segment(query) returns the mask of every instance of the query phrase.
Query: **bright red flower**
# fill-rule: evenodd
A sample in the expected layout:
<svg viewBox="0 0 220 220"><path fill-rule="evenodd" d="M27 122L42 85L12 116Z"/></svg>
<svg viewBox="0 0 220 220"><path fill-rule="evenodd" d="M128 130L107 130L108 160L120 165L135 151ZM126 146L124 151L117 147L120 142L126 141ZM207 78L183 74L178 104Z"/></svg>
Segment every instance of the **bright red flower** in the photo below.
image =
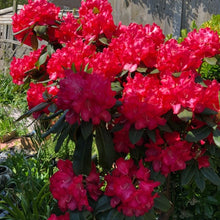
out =
<svg viewBox="0 0 220 220"><path fill-rule="evenodd" d="M122 159L124 158L119 158L116 162L116 166L112 173L105 176L105 179L107 183L105 194L106 195L111 197L111 201L110 203L112 207L117 209L127 216L139 216L143 215L150 210L153 206L154 202L154 198L157 197L157 194L152 194L155 187L159 186L159 182L156 182L149 180L150 174L150 170L143 165L142 161L139 162L139 168L135 165L132 159L128 160Z"/></svg>
<svg viewBox="0 0 220 220"><path fill-rule="evenodd" d="M95 51L95 48L91 45L87 45L80 39L66 45L66 47L59 49L54 53L52 55L47 65L47 69L50 79L54 80L65 77L65 69L69 69L74 65L76 71L78 72L82 70L84 70L85 66L89 63L89 57L93 55Z"/></svg>
<svg viewBox="0 0 220 220"><path fill-rule="evenodd" d="M83 1L81 2L81 6L79 9L79 15L80 21L82 25L82 33L84 38L88 41L93 40L97 40L98 37L104 35L106 38L111 39L112 35L115 31L116 27L113 20L111 4L106 0L86 0L88 1Z"/></svg>
<svg viewBox="0 0 220 220"><path fill-rule="evenodd" d="M146 151L146 156L145 161L151 161L153 165L154 170L157 172L161 171L162 174L166 176L171 172L174 172L180 170L184 170L186 167L186 161L188 161L192 159L191 151L192 143L188 143L188 142L180 139L179 133L175 132L171 133L165 133L164 137L164 141L160 141L159 143L151 143L144 145L148 148Z"/></svg>
<svg viewBox="0 0 220 220"><path fill-rule="evenodd" d="M220 42L218 33L213 31L209 28L201 28L198 30L194 29L191 33L190 31L187 36L181 44L188 48L192 56L196 57L196 58L201 60L206 57L212 57L220 53Z"/></svg>
<svg viewBox="0 0 220 220"><path fill-rule="evenodd" d="M123 69L122 65L121 64L113 52L108 48L104 48L104 50L103 51L96 54L90 59L90 64L93 69L93 73L94 72L103 76L113 81L115 80L116 75L120 73Z"/></svg>
<svg viewBox="0 0 220 220"><path fill-rule="evenodd" d="M77 120L80 124L80 119L88 122L91 118L93 124L99 124L101 120L108 122L111 120L111 116L108 110L114 106L116 101L114 97L115 93L111 90L111 86L110 81L96 74L90 74L83 72L73 73L70 69L64 73L66 73L66 78L60 81L60 89L58 95L58 100L57 105L62 109L69 109L65 119L71 124L75 123Z"/></svg>
<svg viewBox="0 0 220 220"><path fill-rule="evenodd" d="M63 215L57 216L54 214L53 214L47 219L50 220L70 220L70 217L69 212L67 212Z"/></svg>
<svg viewBox="0 0 220 220"><path fill-rule="evenodd" d="M58 89L54 87L45 87L43 84L39 83L38 84L30 83L30 87L27 92L27 100L29 109L31 109L39 104L43 102L44 102L48 101L43 98L43 93L47 92L47 94L49 94L51 102L53 100L54 102L56 101L52 99L57 93ZM49 114L49 112L48 108L44 108L43 110L36 112L33 113L34 118L38 118L40 115L44 113Z"/></svg>
<svg viewBox="0 0 220 220"><path fill-rule="evenodd" d="M159 45L164 41L164 36L161 29L155 23L152 26L148 25L144 26L133 23L131 23L128 27L121 32L117 38L113 38L109 46L110 49L115 55L120 62L123 68L124 69L132 72L136 70L138 65L142 62L148 67L153 68L156 64L157 56Z"/></svg>
<svg viewBox="0 0 220 220"><path fill-rule="evenodd" d="M100 188L101 184L100 185L99 175L96 171L94 164L89 176L85 177L81 175L76 176L73 170L72 162L68 160L62 161L64 160L58 160L58 166L59 170L50 178L50 190L54 198L58 201L58 205L61 211L66 212L68 209L73 211L76 210L82 211L83 210L93 211L89 204L88 199L88 194L92 199L97 200L101 194Z"/></svg>
<svg viewBox="0 0 220 220"><path fill-rule="evenodd" d="M53 25L57 25L56 20L58 20L58 16L60 9L60 8L55 6L54 4L50 3L46 0L39 0L31 1L33 0L28 0L28 5L24 5L24 6L23 10L22 8L19 14L14 14L12 17L13 32L16 33L16 32L20 32L21 33L15 35L16 38L20 41L30 46L32 45L32 41L31 39L34 34L33 30L36 25L43 26L47 26L49 33L51 30Z"/></svg>
<svg viewBox="0 0 220 220"><path fill-rule="evenodd" d="M167 74L172 75L170 74L194 69L198 68L201 64L202 62L200 58L193 56L191 56L191 52L188 47L178 43L176 39L171 39L166 42L166 43L161 45L159 51L159 53L157 59L157 63L156 67L163 73L160 74L165 74L165 78Z"/></svg>
<svg viewBox="0 0 220 220"><path fill-rule="evenodd" d="M72 42L77 39L82 38L81 34L79 28L80 30L80 23L78 19L76 19L72 13L67 13L67 15L63 17L62 18L62 22L57 30L56 28L55 31L55 35L58 40L58 42L63 44L64 43Z"/></svg>
<svg viewBox="0 0 220 220"><path fill-rule="evenodd" d="M167 96L163 94L162 88L159 81L157 77L153 75L146 77L136 72L134 79L130 77L127 78L127 82L124 86L123 95L121 100L123 104L120 109L120 111L129 122L134 124L136 129L148 128L152 130L159 125L164 125L166 122L165 118L162 118L162 115L166 113L167 111L171 109L170 103L166 102Z"/></svg>
<svg viewBox="0 0 220 220"><path fill-rule="evenodd" d="M39 69L37 69L37 67L35 65L39 58L44 47L44 46L39 49L30 53L29 55L25 55L23 58L19 58L13 57L13 59L10 66L10 75L11 75L13 79L13 83L20 85L24 83L24 79L29 76L32 77L34 77L34 75L39 75L39 77L45 74L46 74L44 68L42 67Z"/></svg>

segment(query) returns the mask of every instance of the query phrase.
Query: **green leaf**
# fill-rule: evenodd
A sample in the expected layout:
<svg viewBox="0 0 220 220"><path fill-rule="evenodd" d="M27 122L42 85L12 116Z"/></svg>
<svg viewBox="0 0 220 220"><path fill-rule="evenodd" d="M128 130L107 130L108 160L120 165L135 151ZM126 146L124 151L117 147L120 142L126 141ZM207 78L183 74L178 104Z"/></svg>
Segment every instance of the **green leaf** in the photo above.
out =
<svg viewBox="0 0 220 220"><path fill-rule="evenodd" d="M195 174L196 168L194 164L190 164L192 165L188 165L185 170L182 171L181 176L181 185L183 186L189 184L192 179L193 178Z"/></svg>
<svg viewBox="0 0 220 220"><path fill-rule="evenodd" d="M178 117L179 118L183 121L187 122L192 119L193 114L192 111L189 111L185 109L177 115Z"/></svg>
<svg viewBox="0 0 220 220"><path fill-rule="evenodd" d="M108 39L104 37L100 38L99 37L99 41L103 44L106 45L110 45L108 43Z"/></svg>
<svg viewBox="0 0 220 220"><path fill-rule="evenodd" d="M154 70L149 73L151 74L156 74L160 72L158 69L154 69Z"/></svg>
<svg viewBox="0 0 220 220"><path fill-rule="evenodd" d="M173 73L172 75L177 78L180 77L182 72L175 72L177 73Z"/></svg>
<svg viewBox="0 0 220 220"><path fill-rule="evenodd" d="M78 72L76 70L75 63L72 63L71 68L71 69L73 72L74 73Z"/></svg>
<svg viewBox="0 0 220 220"><path fill-rule="evenodd" d="M31 36L31 46L33 50L37 50L38 48L38 40L36 35L34 34L32 35Z"/></svg>
<svg viewBox="0 0 220 220"><path fill-rule="evenodd" d="M144 132L144 129L136 130L134 126L131 126L129 130L129 138L132 144L136 144L141 138Z"/></svg>
<svg viewBox="0 0 220 220"><path fill-rule="evenodd" d="M80 125L82 135L85 140L93 133L93 125L91 121L87 122L83 121L81 123L81 127Z"/></svg>
<svg viewBox="0 0 220 220"><path fill-rule="evenodd" d="M51 44L48 44L47 47L47 52L50 57L55 51L54 48Z"/></svg>
<svg viewBox="0 0 220 220"><path fill-rule="evenodd" d="M213 119L214 118L209 116L211 115L201 115L196 117L200 120L201 117L201 120L205 122L208 126L215 130L217 128L217 124L216 123Z"/></svg>
<svg viewBox="0 0 220 220"><path fill-rule="evenodd" d="M30 116L32 113L42 110L48 106L49 105L51 104L47 102L43 102L39 104L28 111L22 115L17 119L15 120L18 121L19 121L26 117Z"/></svg>
<svg viewBox="0 0 220 220"><path fill-rule="evenodd" d="M211 58L206 57L205 56L204 61L211 65L216 65L217 63L217 59L215 57L211 57Z"/></svg>
<svg viewBox="0 0 220 220"><path fill-rule="evenodd" d="M155 198L154 201L154 207L164 212L167 212L171 207L170 201L168 199L164 194L160 193L159 192L159 197Z"/></svg>
<svg viewBox="0 0 220 220"><path fill-rule="evenodd" d="M156 217L154 213L153 209L151 210L142 216L138 217L136 217L136 220L155 220L156 218Z"/></svg>
<svg viewBox="0 0 220 220"><path fill-rule="evenodd" d="M150 139L155 143L156 143L156 135L155 130L151 130L147 129L147 134Z"/></svg>
<svg viewBox="0 0 220 220"><path fill-rule="evenodd" d="M203 176L215 185L220 186L220 178L217 174L213 169L213 168L210 167L204 168L205 167L201 168L201 172Z"/></svg>
<svg viewBox="0 0 220 220"><path fill-rule="evenodd" d="M108 214L106 218L102 220L124 220L125 216L120 212L116 209L111 209Z"/></svg>
<svg viewBox="0 0 220 220"><path fill-rule="evenodd" d="M124 124L119 123L117 124L111 129L111 133L117 132L123 129L124 125Z"/></svg>
<svg viewBox="0 0 220 220"><path fill-rule="evenodd" d="M96 129L96 143L98 151L99 158L99 162L100 164L103 168L108 170L111 169L112 165L116 158L116 153L114 148L113 141L110 131L108 130L107 129L104 123L101 123Z"/></svg>
<svg viewBox="0 0 220 220"><path fill-rule="evenodd" d="M37 62L36 62L35 66L39 68L40 66L46 62L48 54L48 52L46 52L42 54Z"/></svg>
<svg viewBox="0 0 220 220"><path fill-rule="evenodd" d="M204 125L206 126L201 127L197 129L192 130L188 132L185 139L187 140L185 141L192 142L197 142L204 139L208 137L212 130L212 128L209 128L211 127Z"/></svg>
<svg viewBox="0 0 220 220"><path fill-rule="evenodd" d="M38 35L40 36L46 33L47 29L47 26L45 25L39 26L41 25L38 25L34 27L34 30L37 34Z"/></svg>
<svg viewBox="0 0 220 220"><path fill-rule="evenodd" d="M122 90L123 90L123 88L120 83L121 82L116 81L118 82L113 82L111 83L111 87L112 91L119 92Z"/></svg>
<svg viewBox="0 0 220 220"><path fill-rule="evenodd" d="M145 67L138 67L136 70L137 72L144 73L146 72L148 68L147 67L143 68Z"/></svg>
<svg viewBox="0 0 220 220"><path fill-rule="evenodd" d="M55 146L55 153L59 152L59 151L63 144L65 139L68 137L69 133L69 125L66 121L63 127L63 130L62 130L60 135Z"/></svg>
<svg viewBox="0 0 220 220"><path fill-rule="evenodd" d="M197 76L195 79L195 82L198 83L204 87L207 88L207 86L204 82L203 78L201 76Z"/></svg>
<svg viewBox="0 0 220 220"><path fill-rule="evenodd" d="M71 211L69 212L70 214L70 220L92 220L93 218L92 214L90 212L86 211L80 211L82 212L76 211Z"/></svg>
<svg viewBox="0 0 220 220"><path fill-rule="evenodd" d="M122 77L128 73L128 70L123 70L119 76L120 77Z"/></svg>
<svg viewBox="0 0 220 220"><path fill-rule="evenodd" d="M214 142L218 148L219 146L220 148L220 130L216 128L213 132L213 138Z"/></svg>
<svg viewBox="0 0 220 220"><path fill-rule="evenodd" d="M206 183L205 184L205 180L203 176L200 171L201 170L196 169L195 174L195 178L194 179L197 186L201 191L202 193L204 191Z"/></svg>
<svg viewBox="0 0 220 220"><path fill-rule="evenodd" d="M81 135L79 137L76 143L75 149L73 157L73 169L75 174L78 175L82 174L89 175L89 174L91 170L91 154L93 138L93 137L92 133L87 139L83 139L85 138Z"/></svg>
<svg viewBox="0 0 220 220"><path fill-rule="evenodd" d="M43 134L42 133L42 138L45 138L52 133L57 133L62 132L60 131L64 128L62 127L66 124L64 123L65 121L65 117L68 111L66 110L56 123L47 131Z"/></svg>
<svg viewBox="0 0 220 220"><path fill-rule="evenodd" d="M111 210L112 208L110 204L110 199L111 201L110 197L108 197L104 195L100 197L96 203L95 210L94 209L95 215L97 215L104 212Z"/></svg>
<svg viewBox="0 0 220 220"><path fill-rule="evenodd" d="M206 108L203 110L204 111L199 114L206 115L216 115L217 113L217 112L211 109L207 108Z"/></svg>
<svg viewBox="0 0 220 220"><path fill-rule="evenodd" d="M57 107L55 103L52 103L48 108L48 109L51 113L55 113L57 109Z"/></svg>

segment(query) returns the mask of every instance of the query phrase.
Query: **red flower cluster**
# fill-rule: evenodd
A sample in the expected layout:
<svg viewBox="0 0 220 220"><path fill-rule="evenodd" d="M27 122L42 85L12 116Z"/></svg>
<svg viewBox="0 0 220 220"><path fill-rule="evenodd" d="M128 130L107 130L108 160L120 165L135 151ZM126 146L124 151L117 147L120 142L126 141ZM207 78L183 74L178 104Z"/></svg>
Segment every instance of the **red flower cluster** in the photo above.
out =
<svg viewBox="0 0 220 220"><path fill-rule="evenodd" d="M13 33L20 32L14 36L20 41L30 46L32 45L32 37L34 34L33 30L36 25L43 26L48 26L48 32L52 32L51 31L53 25L57 25L56 21L58 20L58 16L60 9L53 4L48 2L47 0L39 0L31 1L33 0L28 0L28 5L24 5L24 9L21 9L21 10L18 16L18 14L13 15L12 19L13 21Z"/></svg>
<svg viewBox="0 0 220 220"><path fill-rule="evenodd" d="M152 194L155 187L159 186L160 183L149 180L150 174L150 170L143 165L142 161L139 162L139 168L135 165L132 159L128 160L122 159L124 158L119 158L116 162L115 168L112 173L105 176L105 181L106 179L107 184L105 192L105 195L112 197L111 200L111 206L115 208L115 207L125 215L128 216L139 216L143 215L150 210L153 206L154 202L154 198L157 197L157 194Z"/></svg>
<svg viewBox="0 0 220 220"><path fill-rule="evenodd" d="M194 31L188 33L188 36L186 37L182 43L182 45L186 46L189 50L191 52L191 56L196 58L197 59L201 60L206 57L212 57L220 53L220 47L219 36L217 32L213 32L211 29L207 28L202 28L198 30L195 29Z"/></svg>
<svg viewBox="0 0 220 220"><path fill-rule="evenodd" d="M10 75L11 75L13 79L13 83L20 85L24 83L24 79L29 76L32 72L35 72L35 74L42 75L46 73L44 72L42 72L42 67L38 70L36 66L35 65L39 58L44 47L42 47L42 48L32 52L28 55L26 55L22 58L19 58L13 57L13 59L10 66Z"/></svg>
<svg viewBox="0 0 220 220"><path fill-rule="evenodd" d="M116 38L112 39L112 40L109 46L110 50L112 50L115 56L120 62L124 70L128 70L132 72L136 70L138 65L142 62L144 63L146 67L155 67L156 63L158 51L160 44L163 43L165 37L164 36L161 29L155 24L151 25L153 26L148 25L144 26L133 23L131 23L128 27L124 28L118 33L120 35Z"/></svg>
<svg viewBox="0 0 220 220"><path fill-rule="evenodd" d="M159 125L164 125L166 122L165 118L160 117L164 114L171 108L170 104L166 100L166 96L163 96L160 90L161 86L158 78L153 75L148 77L145 77L139 73L136 73L134 79L130 77L126 78L128 82L124 85L123 95L121 100L123 104L120 110L124 116L128 119L131 124L134 123L136 129L149 128L150 130L154 129Z"/></svg>
<svg viewBox="0 0 220 220"><path fill-rule="evenodd" d="M78 31L80 28L80 23L78 19L76 19L72 13L67 13L67 15L62 18L62 22L59 27L59 28L55 30L55 34L56 38L57 39L59 43L64 43L73 42L79 38L80 38L80 31Z"/></svg>
<svg viewBox="0 0 220 220"><path fill-rule="evenodd" d="M64 212L68 210L68 209L73 211L76 210L83 211L81 210L86 210L93 211L88 201L88 194L92 199L97 200L100 195L101 196L99 175L96 171L96 167L93 165L89 176L85 177L82 175L75 176L72 166L72 162L68 160L62 161L64 160L59 160L57 165L59 170L50 178L50 190L53 196L58 202L60 210Z"/></svg>
<svg viewBox="0 0 220 220"><path fill-rule="evenodd" d="M60 78L64 78L65 74L65 69L69 69L74 65L76 71L78 72L84 69L88 62L89 64L89 57L95 52L95 48L91 45L88 45L84 43L81 39L78 40L74 41L73 43L69 43L65 48L59 49L54 53L52 55L47 65L47 69L50 79L55 80Z"/></svg>
<svg viewBox="0 0 220 220"><path fill-rule="evenodd" d="M182 170L186 168L186 161L188 161L192 159L191 151L192 143L188 143L187 141L181 140L179 133L175 132L171 133L165 133L163 138L159 137L161 136L157 132L156 143L151 143L144 145L148 148L146 151L146 156L145 161L151 161L153 165L154 171L159 172L160 171L163 175L167 176L170 172L174 172L180 170Z"/></svg>
<svg viewBox="0 0 220 220"><path fill-rule="evenodd" d="M82 24L82 34L83 36L88 42L92 40L96 40L100 37L98 36L103 36L103 35L108 38L111 39L112 36L116 29L116 27L113 20L111 4L106 0L88 0L86 1L82 1L79 10L80 23Z"/></svg>
<svg viewBox="0 0 220 220"><path fill-rule="evenodd" d="M52 98L57 95L58 90L56 86L52 86L46 87L42 84L41 83L39 84L30 83L30 87L27 92L27 100L29 109L31 109L41 103L44 102L48 101L43 98L43 94L46 92L50 97L47 98L49 98L52 103L52 101L54 102L57 100ZM48 107L40 111L34 112L33 115L36 120L42 113L50 114L49 113Z"/></svg>
<svg viewBox="0 0 220 220"><path fill-rule="evenodd" d="M67 212L63 215L57 216L54 214L53 214L47 219L50 220L70 220L70 217L69 212Z"/></svg>
<svg viewBox="0 0 220 220"><path fill-rule="evenodd" d="M99 124L101 119L102 120L108 123L111 119L111 115L107 110L114 106L116 101L114 97L115 93L111 89L111 85L109 81L99 75L95 74L90 74L83 72L74 73L70 70L65 72L66 78L60 81L60 89L58 95L58 100L57 105L62 109L69 109L65 119L71 124L77 121L79 124L81 119L88 122L91 118L93 124Z"/></svg>

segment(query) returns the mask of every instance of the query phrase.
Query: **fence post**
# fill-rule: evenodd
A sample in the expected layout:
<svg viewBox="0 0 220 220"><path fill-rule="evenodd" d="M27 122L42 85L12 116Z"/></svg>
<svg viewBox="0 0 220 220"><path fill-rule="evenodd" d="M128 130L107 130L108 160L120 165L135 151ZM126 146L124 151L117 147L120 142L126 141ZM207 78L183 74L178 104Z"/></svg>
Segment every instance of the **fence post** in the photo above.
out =
<svg viewBox="0 0 220 220"><path fill-rule="evenodd" d="M17 0L13 0L13 14L17 13Z"/></svg>

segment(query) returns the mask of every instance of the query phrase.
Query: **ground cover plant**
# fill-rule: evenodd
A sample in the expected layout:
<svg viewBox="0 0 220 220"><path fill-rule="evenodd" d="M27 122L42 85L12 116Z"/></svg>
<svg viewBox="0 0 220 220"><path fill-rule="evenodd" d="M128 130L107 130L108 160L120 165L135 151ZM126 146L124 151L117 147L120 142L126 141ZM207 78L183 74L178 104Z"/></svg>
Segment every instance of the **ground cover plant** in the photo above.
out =
<svg viewBox="0 0 220 220"><path fill-rule="evenodd" d="M219 34L209 28L201 28L190 32L180 42L172 38L166 40L161 28L155 24L145 26L133 23L128 26L114 24L111 5L105 0L82 0L78 19L69 13L61 18L58 16L59 8L45 0L30 1L20 13L13 16L13 30L17 39L33 48L32 52L22 58L14 58L11 63L10 72L15 84L28 86L27 97L29 109L19 120L32 114L36 119L50 121L48 130L42 134L43 139L55 133L55 153L67 146L70 141L74 143L73 157L66 160L60 159L57 164L58 170L50 179L50 190L57 203L60 210L56 210L47 220L73 219L170 219L203 217L219 219L219 193L220 179L219 175L220 135L219 125L220 117L219 91L220 85L216 80L202 79L201 74L201 66L205 62L211 65L217 65L220 46ZM46 40L46 44L38 48L39 40ZM188 202L183 210L183 200Z"/></svg>

